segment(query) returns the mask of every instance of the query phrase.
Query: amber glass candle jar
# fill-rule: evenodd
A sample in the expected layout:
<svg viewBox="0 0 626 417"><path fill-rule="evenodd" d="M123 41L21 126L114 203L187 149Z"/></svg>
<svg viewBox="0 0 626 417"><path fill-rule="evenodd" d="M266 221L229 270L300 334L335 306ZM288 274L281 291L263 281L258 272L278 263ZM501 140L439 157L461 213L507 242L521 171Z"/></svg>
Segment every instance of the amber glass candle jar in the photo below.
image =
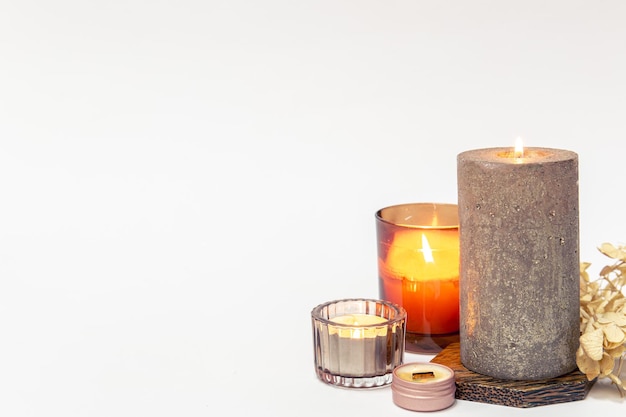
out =
<svg viewBox="0 0 626 417"><path fill-rule="evenodd" d="M424 203L394 205L380 210L376 214L379 284L379 294L382 299L401 305L407 311L406 342L406 351L429 354L439 352L450 343L459 341L459 242L458 207L454 204Z"/></svg>

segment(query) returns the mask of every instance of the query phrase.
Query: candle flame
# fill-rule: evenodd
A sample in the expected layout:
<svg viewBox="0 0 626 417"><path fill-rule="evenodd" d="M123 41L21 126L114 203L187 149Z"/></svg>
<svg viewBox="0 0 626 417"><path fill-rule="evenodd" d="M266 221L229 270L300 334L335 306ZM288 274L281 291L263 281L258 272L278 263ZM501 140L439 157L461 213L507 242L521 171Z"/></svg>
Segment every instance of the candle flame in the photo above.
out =
<svg viewBox="0 0 626 417"><path fill-rule="evenodd" d="M433 257L431 248L425 234L422 234L422 251L424 258L425 262L430 263L434 263L434 259Z"/></svg>
<svg viewBox="0 0 626 417"><path fill-rule="evenodd" d="M517 137L515 143L515 148L514 155L516 158L520 158L524 157L524 150L523 143L521 137Z"/></svg>

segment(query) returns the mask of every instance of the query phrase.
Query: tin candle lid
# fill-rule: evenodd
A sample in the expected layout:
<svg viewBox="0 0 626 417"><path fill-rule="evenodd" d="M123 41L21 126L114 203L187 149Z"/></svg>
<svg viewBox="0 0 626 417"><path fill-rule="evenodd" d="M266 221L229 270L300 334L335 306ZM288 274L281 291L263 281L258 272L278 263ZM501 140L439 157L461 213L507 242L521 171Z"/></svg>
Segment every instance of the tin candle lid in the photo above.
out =
<svg viewBox="0 0 626 417"><path fill-rule="evenodd" d="M449 407L454 403L456 389L454 371L448 367L440 364L415 362L399 366L394 369L391 386L393 401L397 406L414 411L438 411Z"/></svg>

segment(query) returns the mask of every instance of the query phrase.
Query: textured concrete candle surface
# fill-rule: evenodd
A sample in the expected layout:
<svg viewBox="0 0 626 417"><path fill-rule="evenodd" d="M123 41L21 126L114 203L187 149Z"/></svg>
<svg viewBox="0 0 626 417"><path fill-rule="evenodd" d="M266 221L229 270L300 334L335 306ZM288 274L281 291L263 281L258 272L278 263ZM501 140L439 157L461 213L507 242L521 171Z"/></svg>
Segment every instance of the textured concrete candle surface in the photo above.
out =
<svg viewBox="0 0 626 417"><path fill-rule="evenodd" d="M525 148L523 157L516 158L512 148L490 148L462 152L457 158L460 252L460 335L461 363L472 371L498 378L513 380L535 380L559 376L576 369L575 355L579 336L579 263L578 156L572 151L544 148Z"/></svg>

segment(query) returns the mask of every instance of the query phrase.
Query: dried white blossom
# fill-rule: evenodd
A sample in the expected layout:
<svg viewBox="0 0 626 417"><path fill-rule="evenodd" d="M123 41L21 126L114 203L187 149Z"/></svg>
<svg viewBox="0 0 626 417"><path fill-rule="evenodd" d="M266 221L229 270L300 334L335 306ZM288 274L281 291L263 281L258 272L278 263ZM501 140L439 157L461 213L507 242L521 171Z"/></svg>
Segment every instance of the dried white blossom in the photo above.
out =
<svg viewBox="0 0 626 417"><path fill-rule="evenodd" d="M581 263L580 276L580 327L581 331L580 344L576 356L577 365L580 371L584 373L589 381L598 378L609 378L618 389L622 397L626 392L626 381L622 381L619 377L625 356L626 348L626 296L623 291L626 284L626 246L604 243L598 248L604 255L616 261L611 265L604 266L597 279L591 280L587 271L590 263Z"/></svg>

